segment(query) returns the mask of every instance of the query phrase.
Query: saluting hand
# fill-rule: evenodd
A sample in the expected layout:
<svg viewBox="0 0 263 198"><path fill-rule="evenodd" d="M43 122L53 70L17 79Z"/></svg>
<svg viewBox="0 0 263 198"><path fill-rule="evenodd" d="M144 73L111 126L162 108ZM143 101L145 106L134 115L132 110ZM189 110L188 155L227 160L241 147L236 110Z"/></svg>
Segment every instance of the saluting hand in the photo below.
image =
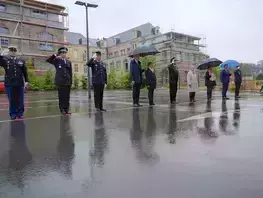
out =
<svg viewBox="0 0 263 198"><path fill-rule="evenodd" d="M95 52L92 57L94 60L97 58L97 54Z"/></svg>

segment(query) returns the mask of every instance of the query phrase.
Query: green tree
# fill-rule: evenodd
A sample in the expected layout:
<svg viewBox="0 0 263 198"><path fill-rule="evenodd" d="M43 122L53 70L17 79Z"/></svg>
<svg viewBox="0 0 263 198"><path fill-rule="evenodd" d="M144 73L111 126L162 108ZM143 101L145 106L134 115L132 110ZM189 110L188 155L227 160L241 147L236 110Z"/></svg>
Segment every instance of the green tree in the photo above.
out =
<svg viewBox="0 0 263 198"><path fill-rule="evenodd" d="M257 75L256 80L263 80L263 74L261 73Z"/></svg>
<svg viewBox="0 0 263 198"><path fill-rule="evenodd" d="M117 89L118 87L118 85L117 74L115 70L114 70L109 73L108 74L108 78L107 89Z"/></svg>
<svg viewBox="0 0 263 198"><path fill-rule="evenodd" d="M5 73L4 69L1 67L0 68L0 76L3 76Z"/></svg>
<svg viewBox="0 0 263 198"><path fill-rule="evenodd" d="M34 67L34 62L32 56L31 58L30 56L26 62L27 69L33 69Z"/></svg>
<svg viewBox="0 0 263 198"><path fill-rule="evenodd" d="M87 88L87 84L88 86L87 82L88 84L87 79L85 75L82 75L81 80L82 89L86 90Z"/></svg>
<svg viewBox="0 0 263 198"><path fill-rule="evenodd" d="M77 77L76 73L74 73L73 78L73 85L74 87L72 88L77 89L79 88L79 80L80 82L78 75Z"/></svg>
<svg viewBox="0 0 263 198"><path fill-rule="evenodd" d="M54 90L56 88L54 82L54 73L50 70L48 71L47 71L44 77L44 82L43 89L46 90Z"/></svg>
<svg viewBox="0 0 263 198"><path fill-rule="evenodd" d="M212 69L214 70L213 71L215 75L217 80L220 80L220 74L222 70L220 67L216 67Z"/></svg>
<svg viewBox="0 0 263 198"><path fill-rule="evenodd" d="M246 63L241 63L240 65L240 69L242 73L243 76L252 76L252 64Z"/></svg>
<svg viewBox="0 0 263 198"><path fill-rule="evenodd" d="M147 64L150 62L153 63L153 67L156 68L156 56L144 56L146 57L141 57L140 60L141 64L143 69L146 69L147 68Z"/></svg>

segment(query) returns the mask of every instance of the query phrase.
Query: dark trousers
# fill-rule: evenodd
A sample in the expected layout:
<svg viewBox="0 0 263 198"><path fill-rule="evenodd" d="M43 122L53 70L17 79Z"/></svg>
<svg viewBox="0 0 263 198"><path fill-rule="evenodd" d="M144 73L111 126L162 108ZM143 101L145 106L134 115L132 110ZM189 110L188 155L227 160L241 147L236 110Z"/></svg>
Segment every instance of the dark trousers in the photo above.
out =
<svg viewBox="0 0 263 198"><path fill-rule="evenodd" d="M154 96L154 88L149 87L148 90L148 95L149 103L150 105L154 104L153 100Z"/></svg>
<svg viewBox="0 0 263 198"><path fill-rule="evenodd" d="M230 83L223 83L222 92L222 97L224 98L228 97L226 95L228 90L229 84Z"/></svg>
<svg viewBox="0 0 263 198"><path fill-rule="evenodd" d="M71 86L59 86L58 89L59 106L61 112L63 112L68 113L69 109L70 94Z"/></svg>
<svg viewBox="0 0 263 198"><path fill-rule="evenodd" d="M178 87L177 83L171 83L169 84L170 92L170 101L171 103L175 102L177 94L177 87Z"/></svg>
<svg viewBox="0 0 263 198"><path fill-rule="evenodd" d="M196 92L189 92L189 96L190 102L194 101L195 100L195 96Z"/></svg>
<svg viewBox="0 0 263 198"><path fill-rule="evenodd" d="M135 83L133 86L133 104L139 104L139 100L140 94L141 83Z"/></svg>
<svg viewBox="0 0 263 198"><path fill-rule="evenodd" d="M239 96L240 86L241 88L241 83L239 82L235 82L235 96L238 97Z"/></svg>
<svg viewBox="0 0 263 198"><path fill-rule="evenodd" d="M103 84L93 84L94 93L94 97L95 107L97 109L102 109L103 107L103 97L104 89L105 85Z"/></svg>
<svg viewBox="0 0 263 198"><path fill-rule="evenodd" d="M24 86L16 87L10 87L9 86L5 87L5 89L8 97L9 103L9 114L11 118L22 117L24 113Z"/></svg>
<svg viewBox="0 0 263 198"><path fill-rule="evenodd" d="M212 95L213 87L212 85L208 85L207 88L207 99L210 100L212 99Z"/></svg>

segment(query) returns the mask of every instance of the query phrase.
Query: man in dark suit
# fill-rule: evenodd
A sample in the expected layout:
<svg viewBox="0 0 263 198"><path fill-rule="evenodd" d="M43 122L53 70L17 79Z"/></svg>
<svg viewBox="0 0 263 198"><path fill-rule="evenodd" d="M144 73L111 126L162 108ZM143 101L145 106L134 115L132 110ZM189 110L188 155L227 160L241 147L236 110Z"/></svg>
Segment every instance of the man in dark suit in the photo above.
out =
<svg viewBox="0 0 263 198"><path fill-rule="evenodd" d="M99 111L103 112L107 111L103 108L103 96L105 85L106 83L107 85L107 76L106 65L101 59L101 55L102 55L100 51L97 51L93 56L88 62L87 64L92 70L92 81L94 92L94 96L95 108Z"/></svg>
<svg viewBox="0 0 263 198"><path fill-rule="evenodd" d="M176 61L177 61L175 57L174 57L169 61L171 62L168 66L169 76L169 80L170 96L170 100L171 104L175 104L176 103L176 99L178 87L179 72L177 67L176 65Z"/></svg>
<svg viewBox="0 0 263 198"><path fill-rule="evenodd" d="M47 59L46 61L51 64L55 66L56 72L55 79L55 83L58 88L59 107L62 115L70 115L69 109L70 103L69 104L70 98L70 94L72 83L72 66L71 62L67 59L67 55L68 49L65 47L60 47L57 54L54 54Z"/></svg>
<svg viewBox="0 0 263 198"><path fill-rule="evenodd" d="M229 99L226 95L228 90L230 79L231 74L230 73L228 69L228 65L227 64L223 67L225 68L221 71L220 77L222 85L222 98L225 100L229 100Z"/></svg>
<svg viewBox="0 0 263 198"><path fill-rule="evenodd" d="M242 81L242 73L239 66L237 66L235 73L234 71L235 79L235 97L236 99L240 98L239 93Z"/></svg>
<svg viewBox="0 0 263 198"><path fill-rule="evenodd" d="M5 90L7 94L9 102L9 113L10 117L12 120L17 119L23 119L24 109L24 90L26 87L28 83L28 75L26 65L24 60L20 58L16 57L17 48L14 46L10 46L9 49L9 56L4 56L0 54L0 66L4 67L5 73Z"/></svg>
<svg viewBox="0 0 263 198"><path fill-rule="evenodd" d="M141 68L141 62L139 60L139 55L135 55L133 59L131 60L130 65L130 71L132 83L133 89L133 105L136 107L140 107L141 105L139 103L140 91L143 79L142 77L142 73L145 71Z"/></svg>
<svg viewBox="0 0 263 198"><path fill-rule="evenodd" d="M147 70L145 71L146 83L148 91L149 105L155 105L153 101L154 95L154 89L156 89L156 78L155 71L151 62L149 62L147 66Z"/></svg>

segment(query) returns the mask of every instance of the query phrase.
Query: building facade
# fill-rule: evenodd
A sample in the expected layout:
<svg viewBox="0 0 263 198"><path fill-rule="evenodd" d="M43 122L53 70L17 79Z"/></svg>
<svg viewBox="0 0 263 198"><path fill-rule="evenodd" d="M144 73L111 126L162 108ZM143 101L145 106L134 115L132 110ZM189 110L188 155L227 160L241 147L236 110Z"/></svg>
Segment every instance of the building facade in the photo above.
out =
<svg viewBox="0 0 263 198"><path fill-rule="evenodd" d="M0 0L0 44L1 50L6 50L9 45L13 45L17 46L19 55L26 59L31 58L33 59L34 66L39 69L46 69L51 66L45 62L45 58L49 55L57 51L58 48L63 45L68 45L64 41L64 33L68 28L68 13L65 12L66 8L62 6L34 0Z"/></svg>
<svg viewBox="0 0 263 198"><path fill-rule="evenodd" d="M167 67L172 57L176 57L178 61L178 65L180 72L180 80L183 85L186 81L186 74L189 69L190 65L196 65L208 57L208 56L203 53L201 49L205 47L205 45L201 44L201 38L189 35L179 33L175 32L161 33L158 26L154 26L149 23L147 23L129 30L106 39L104 39L106 43L106 47L108 71L112 71L114 69L121 69L125 71L129 71L129 64L130 58L127 57L133 50L143 44L152 45L156 47L161 53L156 56L156 66L158 82L158 86L165 86L168 82L168 74Z"/></svg>
<svg viewBox="0 0 263 198"><path fill-rule="evenodd" d="M68 44L68 50L69 48L68 56L70 60L72 63L73 70L78 76L87 75L87 65L86 67L87 59L87 47L86 49L87 39L83 35L79 33L69 32L65 32L65 37L66 41ZM97 51L101 51L102 53L102 59L105 60L106 56L106 51L104 47L99 45L103 44L100 40L91 38L89 40L89 57L93 57L91 56Z"/></svg>

